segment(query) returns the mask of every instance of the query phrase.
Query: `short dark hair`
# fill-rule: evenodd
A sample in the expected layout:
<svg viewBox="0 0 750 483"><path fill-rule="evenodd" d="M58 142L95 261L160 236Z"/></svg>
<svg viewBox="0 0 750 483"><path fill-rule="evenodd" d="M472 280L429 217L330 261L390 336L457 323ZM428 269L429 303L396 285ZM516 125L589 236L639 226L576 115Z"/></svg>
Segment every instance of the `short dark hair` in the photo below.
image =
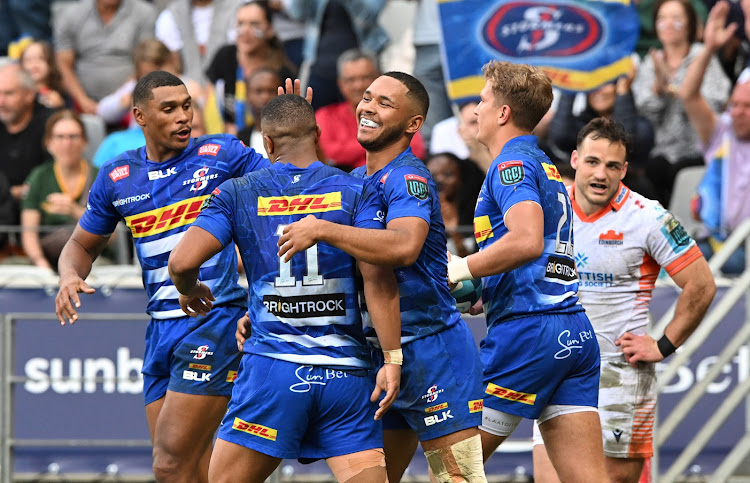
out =
<svg viewBox="0 0 750 483"><path fill-rule="evenodd" d="M314 109L305 99L298 95L284 94L275 97L264 107L261 116L261 129L263 133L273 138L289 136L298 137L308 135L315 135L317 127Z"/></svg>
<svg viewBox="0 0 750 483"><path fill-rule="evenodd" d="M151 72L142 77L137 83L133 91L133 106L139 106L144 104L153 98L153 89L160 87L185 85L180 78L168 72L159 70Z"/></svg>
<svg viewBox="0 0 750 483"><path fill-rule="evenodd" d="M391 77L399 81L407 87L407 97L412 99L415 103L418 111L417 113L423 116L426 116L428 111L430 102L428 93L423 84L416 78L406 73L395 71L389 71L382 75Z"/></svg>
<svg viewBox="0 0 750 483"><path fill-rule="evenodd" d="M628 159L631 148L631 136L622 124L614 120L603 117L598 117L593 119L580 130L577 137L577 149L580 149L584 140L590 136L592 140L601 139L605 139L613 143L622 144L626 150L626 160Z"/></svg>

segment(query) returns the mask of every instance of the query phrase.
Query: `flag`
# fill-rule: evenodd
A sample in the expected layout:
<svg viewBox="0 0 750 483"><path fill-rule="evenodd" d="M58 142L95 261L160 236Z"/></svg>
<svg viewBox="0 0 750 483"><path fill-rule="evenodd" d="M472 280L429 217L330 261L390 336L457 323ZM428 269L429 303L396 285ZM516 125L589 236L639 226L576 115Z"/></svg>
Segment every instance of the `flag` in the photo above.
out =
<svg viewBox="0 0 750 483"><path fill-rule="evenodd" d="M529 64L543 68L556 87L569 92L591 91L629 72L632 65L631 57L639 34L639 25L637 13L627 0L438 0L442 31L442 54L448 95L454 102L461 102L477 96L484 84L481 66L492 60Z"/></svg>

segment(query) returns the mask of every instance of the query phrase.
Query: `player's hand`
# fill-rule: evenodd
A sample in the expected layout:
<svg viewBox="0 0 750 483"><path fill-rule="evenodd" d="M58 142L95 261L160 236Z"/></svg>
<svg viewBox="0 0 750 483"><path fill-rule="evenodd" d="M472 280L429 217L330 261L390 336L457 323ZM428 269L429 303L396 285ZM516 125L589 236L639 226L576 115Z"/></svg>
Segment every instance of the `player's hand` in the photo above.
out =
<svg viewBox="0 0 750 483"><path fill-rule="evenodd" d="M294 254L305 250L317 243L318 237L318 219L313 215L309 215L304 218L285 227L283 233L278 242L279 249L278 256L280 257L284 256L284 262L288 262Z"/></svg>
<svg viewBox="0 0 750 483"><path fill-rule="evenodd" d="M77 276L61 277L59 284L60 288L55 300L56 310L56 314L61 325L65 325L66 319L71 325L78 319L77 308L81 308L81 302L78 293L94 294L95 289L87 285L83 279Z"/></svg>
<svg viewBox="0 0 750 483"><path fill-rule="evenodd" d="M394 403L399 393L400 388L401 366L396 364L384 364L379 370L376 377L376 384L370 399L373 402L377 401L380 397L383 391L387 392L379 404L379 408L376 412L374 417L375 421L381 419Z"/></svg>
<svg viewBox="0 0 750 483"><path fill-rule="evenodd" d="M468 313L471 315L479 315L483 313L483 302L481 298L471 307L470 308Z"/></svg>
<svg viewBox="0 0 750 483"><path fill-rule="evenodd" d="M188 296L180 294L179 299L179 303L181 308L188 316L193 317L204 316L210 311L213 306L215 299L209 287L203 283L198 283Z"/></svg>
<svg viewBox="0 0 750 483"><path fill-rule="evenodd" d="M237 343L238 349L240 352L243 350L244 344L251 334L251 324L248 312L246 312L244 316L237 320L237 328L235 336Z"/></svg>
<svg viewBox="0 0 750 483"><path fill-rule="evenodd" d="M302 96L301 89L301 83L300 79L294 79L293 82L291 78L286 78L284 87L280 86L278 88L278 95L293 94ZM305 98L311 105L313 97L313 92L312 87L308 86L306 92Z"/></svg>
<svg viewBox="0 0 750 483"><path fill-rule="evenodd" d="M615 341L615 345L620 347L625 357L625 360L633 367L637 367L639 362L659 362L665 359L658 348L657 341L648 335L635 335L627 332Z"/></svg>

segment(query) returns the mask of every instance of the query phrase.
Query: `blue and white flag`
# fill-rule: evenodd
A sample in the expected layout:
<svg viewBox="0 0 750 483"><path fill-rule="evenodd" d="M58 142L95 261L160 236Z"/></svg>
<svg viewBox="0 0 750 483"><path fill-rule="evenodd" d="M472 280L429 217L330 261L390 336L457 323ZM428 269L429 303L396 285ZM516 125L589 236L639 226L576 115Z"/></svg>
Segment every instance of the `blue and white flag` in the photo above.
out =
<svg viewBox="0 0 750 483"><path fill-rule="evenodd" d="M481 67L493 59L542 67L555 86L563 90L575 92L592 90L629 72L632 65L631 56L639 34L639 23L637 13L627 0L438 0L443 36L443 56L448 94L452 100L459 102L477 96L484 84Z"/></svg>

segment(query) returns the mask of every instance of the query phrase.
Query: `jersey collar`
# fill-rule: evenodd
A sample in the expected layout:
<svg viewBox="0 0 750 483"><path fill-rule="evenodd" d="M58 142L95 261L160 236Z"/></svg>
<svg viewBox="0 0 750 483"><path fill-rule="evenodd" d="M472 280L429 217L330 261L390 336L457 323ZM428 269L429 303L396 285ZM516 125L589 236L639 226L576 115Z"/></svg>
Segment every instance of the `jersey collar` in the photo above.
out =
<svg viewBox="0 0 750 483"><path fill-rule="evenodd" d="M571 185L570 190L570 196L573 209L578 216L583 222L590 223L596 221L602 217L607 213L611 211L619 211L623 206L629 197L630 193L630 189L620 182L617 193L615 195L605 207L590 215L586 215L580 208L575 199L575 184Z"/></svg>

